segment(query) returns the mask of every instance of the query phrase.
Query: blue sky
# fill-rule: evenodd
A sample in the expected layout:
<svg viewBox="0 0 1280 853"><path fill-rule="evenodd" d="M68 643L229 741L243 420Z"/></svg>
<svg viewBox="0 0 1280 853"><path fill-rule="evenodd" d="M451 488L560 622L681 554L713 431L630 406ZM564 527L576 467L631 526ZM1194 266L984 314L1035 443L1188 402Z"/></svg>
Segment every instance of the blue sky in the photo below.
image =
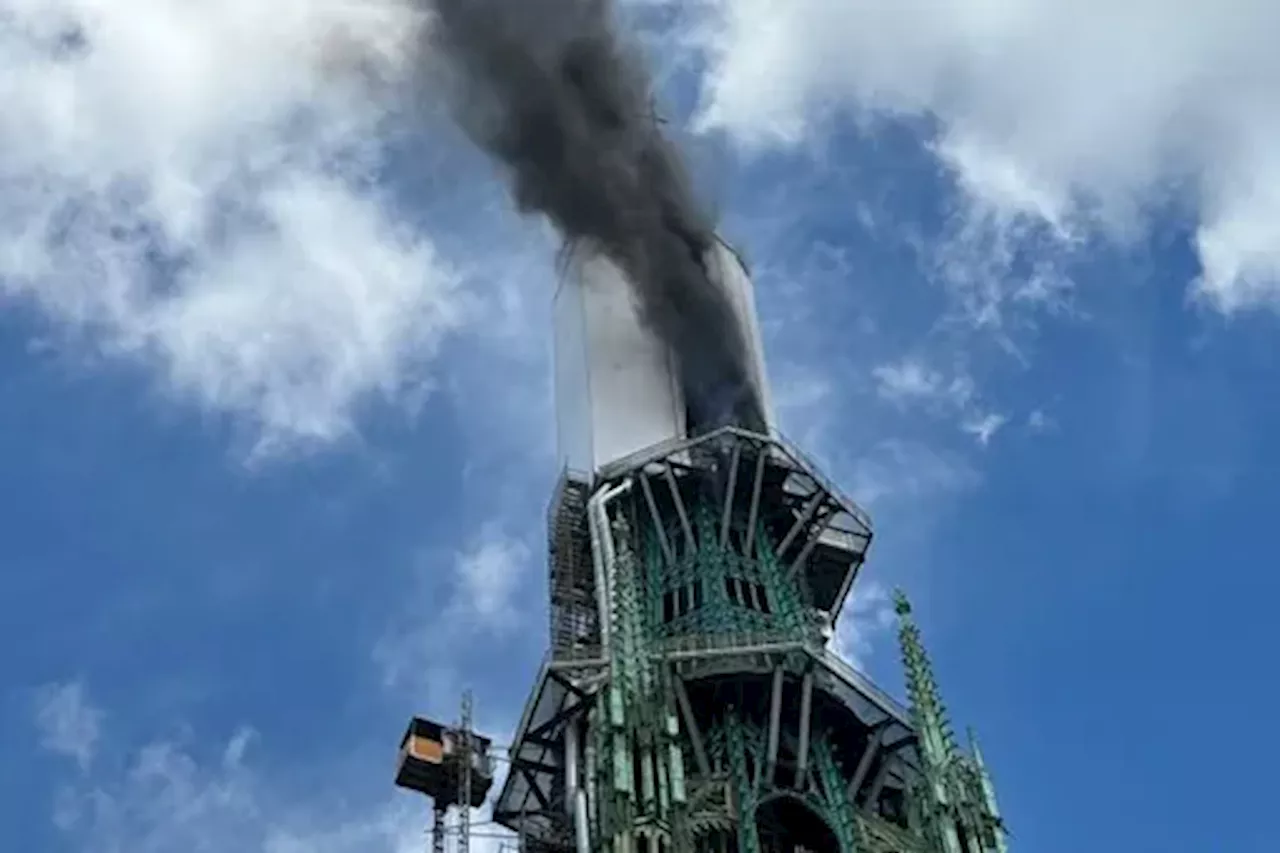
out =
<svg viewBox="0 0 1280 853"><path fill-rule="evenodd" d="M412 11L394 0L352 7L330 0L293 0L286 12L230 1L198 16L171 0L131 0L94 12L87 1L0 2L0 96L17 107L0 119L0 734L0 839L6 849L40 851L407 851L421 848L426 808L392 788L393 748L410 714L453 715L463 686L475 689L480 725L502 743L516 720L545 643L543 510L556 472L550 386L551 245L543 228L509 213L499 180L440 118L430 90L403 110L415 49ZM1266 144L1280 98L1280 62L1250 33L1269 32L1277 14L1267 3L1233 0L1210 11L1126 0L1106 4L942 2L928 18L876 3L632 0L677 125L730 237L752 262L775 397L785 431L873 513L878 535L838 642L896 693L898 660L884 593L899 584L913 596L955 724L978 729L1018 851L1263 852L1269 769L1280 756L1264 736L1278 693L1263 661L1276 642L1269 512L1279 503L1280 210L1280 159ZM89 48L72 57L54 47L73 23Z"/></svg>

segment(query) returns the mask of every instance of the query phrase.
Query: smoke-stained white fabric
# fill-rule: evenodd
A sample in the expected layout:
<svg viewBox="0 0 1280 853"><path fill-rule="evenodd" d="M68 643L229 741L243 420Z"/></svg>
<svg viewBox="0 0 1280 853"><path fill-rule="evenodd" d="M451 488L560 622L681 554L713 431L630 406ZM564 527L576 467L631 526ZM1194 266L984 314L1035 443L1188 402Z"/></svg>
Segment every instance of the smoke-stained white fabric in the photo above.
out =
<svg viewBox="0 0 1280 853"><path fill-rule="evenodd" d="M621 271L606 257L581 247L569 259L555 298L555 364L559 465L587 475L618 459L660 443L687 437L686 407L675 353L647 329L636 308L632 289ZM774 421L752 281L736 255L718 242L708 254L707 265L712 285L722 288L745 335L749 378L763 403L766 428L773 429Z"/></svg>
<svg viewBox="0 0 1280 853"><path fill-rule="evenodd" d="M671 351L644 327L635 306L631 289L620 270L608 258L581 247L570 259L555 301L556 333L555 347L558 438L561 464L574 471L591 474L610 462L663 441L683 437L685 430L684 403Z"/></svg>

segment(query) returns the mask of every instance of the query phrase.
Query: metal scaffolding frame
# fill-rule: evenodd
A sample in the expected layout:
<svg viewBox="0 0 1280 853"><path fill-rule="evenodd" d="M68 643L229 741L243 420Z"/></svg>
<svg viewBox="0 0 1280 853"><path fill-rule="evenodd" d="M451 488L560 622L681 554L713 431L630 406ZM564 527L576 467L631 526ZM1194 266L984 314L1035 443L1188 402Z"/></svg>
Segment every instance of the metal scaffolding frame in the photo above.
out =
<svg viewBox="0 0 1280 853"><path fill-rule="evenodd" d="M780 797L796 799L828 826L843 853L1007 853L989 779L979 761L957 749L944 723L918 633L900 607L910 707L896 701L829 648L836 620L865 560L873 533L869 519L785 439L727 428L697 438L664 443L605 466L594 477L563 471L548 511L551 646L525 708L511 750L511 770L495 803L493 820L515 831L529 850L623 853L729 852L762 853L755 811Z"/></svg>

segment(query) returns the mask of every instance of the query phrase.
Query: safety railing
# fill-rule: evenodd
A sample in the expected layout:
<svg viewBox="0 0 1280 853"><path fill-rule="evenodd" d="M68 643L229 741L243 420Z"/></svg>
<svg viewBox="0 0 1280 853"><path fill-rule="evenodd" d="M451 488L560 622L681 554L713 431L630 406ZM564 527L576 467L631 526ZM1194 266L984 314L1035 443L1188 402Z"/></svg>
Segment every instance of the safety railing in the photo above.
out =
<svg viewBox="0 0 1280 853"><path fill-rule="evenodd" d="M798 468L814 480L817 486L835 498L856 522L870 532L873 526L869 515L831 481L812 460L796 444L775 428L765 435L730 426L693 438L673 438L639 450L615 460L602 467L599 474L607 479L700 446L721 440L727 436L768 445L771 450L779 452L792 464L788 467Z"/></svg>

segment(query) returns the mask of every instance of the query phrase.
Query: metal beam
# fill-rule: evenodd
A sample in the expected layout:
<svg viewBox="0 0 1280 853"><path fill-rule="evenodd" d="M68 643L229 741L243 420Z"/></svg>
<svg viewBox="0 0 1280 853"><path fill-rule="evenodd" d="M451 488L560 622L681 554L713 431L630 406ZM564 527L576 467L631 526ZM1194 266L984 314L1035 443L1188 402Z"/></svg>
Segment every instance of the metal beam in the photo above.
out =
<svg viewBox="0 0 1280 853"><path fill-rule="evenodd" d="M783 641L781 642L768 642L742 646L736 646L684 649L677 648L664 654L663 659L670 661L682 661L741 655L757 655L806 651L806 644L801 641Z"/></svg>
<svg viewBox="0 0 1280 853"><path fill-rule="evenodd" d="M541 773L554 775L558 774L560 768L554 765L521 757L511 757L511 764L519 768L527 773Z"/></svg>
<svg viewBox="0 0 1280 853"><path fill-rule="evenodd" d="M793 578L802 567L818 543L823 533L830 525L840 510L836 509L829 512L818 520L816 529L811 532L801 551L791 565L788 572L789 576Z"/></svg>
<svg viewBox="0 0 1280 853"><path fill-rule="evenodd" d="M720 546L723 550L727 546L732 516L732 512L736 495L737 477L741 453L741 443L735 443L731 457L726 497L722 517L720 536Z"/></svg>
<svg viewBox="0 0 1280 853"><path fill-rule="evenodd" d="M650 513L659 544L668 566L674 566L675 558L659 513L649 480L649 476L642 472L639 477L642 492Z"/></svg>
<svg viewBox="0 0 1280 853"><path fill-rule="evenodd" d="M587 670L599 670L607 667L610 662L606 657L572 659L564 658L552 660L545 665L549 673L576 672ZM602 677L598 672L588 678L597 681ZM584 677L584 681L589 680Z"/></svg>
<svg viewBox="0 0 1280 853"><path fill-rule="evenodd" d="M811 497L776 550L776 554L780 560L794 540L808 524L823 502L828 499L828 495L819 487L818 491Z"/></svg>
<svg viewBox="0 0 1280 853"><path fill-rule="evenodd" d="M710 775L711 769L704 743L691 706L683 680L679 675L673 674L672 679L676 699L689 736L694 755L695 761L701 774L705 777Z"/></svg>
<svg viewBox="0 0 1280 853"><path fill-rule="evenodd" d="M799 739L797 755L796 781L799 786L805 778L807 769L811 722L812 704L812 697L814 678L813 670L809 669L803 676L799 728Z"/></svg>
<svg viewBox="0 0 1280 853"><path fill-rule="evenodd" d="M782 691L785 672L783 666L778 666L774 671L772 684L765 777L766 783L772 784L775 775L778 752L780 730Z"/></svg>
<svg viewBox="0 0 1280 853"><path fill-rule="evenodd" d="M867 744L848 786L847 793L850 801L856 801L856 794L861 787L872 764L879 751L888 728L887 724L883 723L872 730Z"/></svg>
<svg viewBox="0 0 1280 853"><path fill-rule="evenodd" d="M532 772L522 764L512 761L515 767L525 779L528 786L528 792L531 793L538 802L542 810L550 811L551 808L548 796L541 790L541 786Z"/></svg>
<svg viewBox="0 0 1280 853"><path fill-rule="evenodd" d="M663 471L671 492L673 501L686 539L689 553L696 551L696 542L683 501L681 497L671 463L667 460L663 466Z"/></svg>
<svg viewBox="0 0 1280 853"><path fill-rule="evenodd" d="M545 722L527 732L524 739L537 738L548 734L558 726L576 716L584 707L587 703L580 701L563 707Z"/></svg>
<svg viewBox="0 0 1280 853"><path fill-rule="evenodd" d="M588 691L577 685L560 673L554 670L550 670L547 674L550 679L556 682L583 701L589 700L590 696Z"/></svg>
<svg viewBox="0 0 1280 853"><path fill-rule="evenodd" d="M842 606L865 561L865 556L855 559L846 572L840 588L835 599L835 604L837 608Z"/></svg>
<svg viewBox="0 0 1280 853"><path fill-rule="evenodd" d="M892 759L892 754L885 754L863 805L868 808L874 809L884 785L887 779Z"/></svg>
<svg viewBox="0 0 1280 853"><path fill-rule="evenodd" d="M494 809L492 823L500 823L505 819L530 818L539 818L560 821L560 812L556 810L545 810L525 807L520 809Z"/></svg>
<svg viewBox="0 0 1280 853"><path fill-rule="evenodd" d="M521 741L522 744L528 744L545 750L558 749L561 745L558 740L546 735L526 735Z"/></svg>
<svg viewBox="0 0 1280 853"><path fill-rule="evenodd" d="M884 752L892 754L901 748L917 741L917 736L913 733L884 746Z"/></svg>
<svg viewBox="0 0 1280 853"><path fill-rule="evenodd" d="M767 460L768 446L761 446L759 450L754 476L750 506L743 550L744 555L750 558L753 554L756 538L756 527L765 466Z"/></svg>

